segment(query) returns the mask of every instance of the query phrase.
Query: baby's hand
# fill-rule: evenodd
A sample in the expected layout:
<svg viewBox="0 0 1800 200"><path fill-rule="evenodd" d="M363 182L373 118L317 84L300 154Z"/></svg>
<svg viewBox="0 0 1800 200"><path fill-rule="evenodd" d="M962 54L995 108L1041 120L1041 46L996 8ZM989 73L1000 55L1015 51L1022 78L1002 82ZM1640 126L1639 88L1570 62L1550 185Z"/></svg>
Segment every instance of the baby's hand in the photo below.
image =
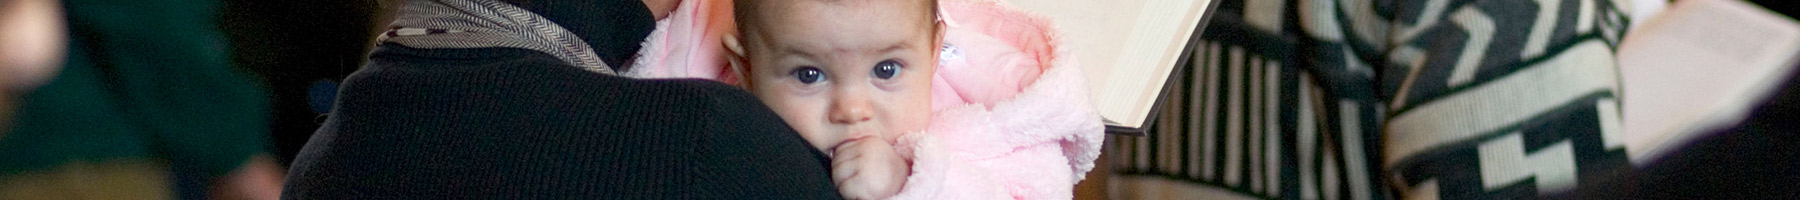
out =
<svg viewBox="0 0 1800 200"><path fill-rule="evenodd" d="M840 194L847 199L883 199L894 195L898 193L910 171L908 164L894 150L893 146L881 138L866 137L861 139L852 140L837 147L832 160L832 170L833 180L838 186Z"/></svg>

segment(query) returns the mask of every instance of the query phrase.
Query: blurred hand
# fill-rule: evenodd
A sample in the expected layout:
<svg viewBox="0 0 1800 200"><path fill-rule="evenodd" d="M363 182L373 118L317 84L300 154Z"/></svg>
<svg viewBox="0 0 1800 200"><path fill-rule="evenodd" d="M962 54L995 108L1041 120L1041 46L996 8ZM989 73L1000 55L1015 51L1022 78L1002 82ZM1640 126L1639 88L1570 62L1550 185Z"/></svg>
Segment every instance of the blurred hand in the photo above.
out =
<svg viewBox="0 0 1800 200"><path fill-rule="evenodd" d="M284 180L285 170L281 169L269 155L257 155L252 157L243 165L228 174L213 185L212 199L231 200L279 200Z"/></svg>
<svg viewBox="0 0 1800 200"><path fill-rule="evenodd" d="M879 137L865 137L861 139L851 140L837 147L832 158L832 175L834 183L838 185L840 194L847 199L882 199L898 194L906 178L910 173L909 165L894 150L893 145Z"/></svg>
<svg viewBox="0 0 1800 200"><path fill-rule="evenodd" d="M682 0L641 0L645 3L657 20L661 20L665 18L678 7Z"/></svg>
<svg viewBox="0 0 1800 200"><path fill-rule="evenodd" d="M0 0L0 82L6 82L0 91L7 91L5 95L15 95L19 92L26 91L44 83L54 75L62 60L66 41L64 27L63 16L59 2L55 0Z"/></svg>

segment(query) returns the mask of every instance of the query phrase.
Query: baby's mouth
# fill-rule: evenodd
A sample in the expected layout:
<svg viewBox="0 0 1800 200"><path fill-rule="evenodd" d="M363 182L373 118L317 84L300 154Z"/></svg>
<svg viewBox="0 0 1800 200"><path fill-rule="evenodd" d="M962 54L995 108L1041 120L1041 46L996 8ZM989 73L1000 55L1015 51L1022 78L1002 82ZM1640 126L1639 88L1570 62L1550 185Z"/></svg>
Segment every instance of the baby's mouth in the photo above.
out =
<svg viewBox="0 0 1800 200"><path fill-rule="evenodd" d="M851 138L842 141L829 147L825 153L828 158L834 158L837 151L848 144L862 140L867 139L880 139L874 134L865 134L865 132L853 132Z"/></svg>
<svg viewBox="0 0 1800 200"><path fill-rule="evenodd" d="M835 154L840 148L853 141L855 141L855 139L848 139L835 144L834 144L828 148L824 152L828 159L829 158L835 158Z"/></svg>

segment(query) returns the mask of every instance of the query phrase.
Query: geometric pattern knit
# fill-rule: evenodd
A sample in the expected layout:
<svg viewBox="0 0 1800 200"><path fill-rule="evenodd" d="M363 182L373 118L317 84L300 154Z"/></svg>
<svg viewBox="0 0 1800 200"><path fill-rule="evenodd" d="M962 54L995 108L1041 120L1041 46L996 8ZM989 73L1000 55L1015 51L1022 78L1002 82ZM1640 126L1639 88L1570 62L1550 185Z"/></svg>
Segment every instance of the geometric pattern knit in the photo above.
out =
<svg viewBox="0 0 1800 200"><path fill-rule="evenodd" d="M1585 181L1620 174L1630 169L1618 131L1617 68L1612 56L1627 23L1622 5L1608 0L1478 1L1410 1L1306 0L1242 1L1219 1L1181 73L1161 101L1166 105L1144 137L1119 137L1114 169L1125 176L1152 176L1227 190L1251 198L1288 199L1401 199L1530 198L1571 190Z"/></svg>

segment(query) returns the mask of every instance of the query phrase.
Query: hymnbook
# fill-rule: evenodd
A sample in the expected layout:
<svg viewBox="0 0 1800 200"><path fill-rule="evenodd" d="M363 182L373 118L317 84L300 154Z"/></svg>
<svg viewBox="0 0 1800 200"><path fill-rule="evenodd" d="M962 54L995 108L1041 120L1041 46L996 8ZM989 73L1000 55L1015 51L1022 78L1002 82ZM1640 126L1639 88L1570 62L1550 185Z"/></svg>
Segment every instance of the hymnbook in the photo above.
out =
<svg viewBox="0 0 1800 200"><path fill-rule="evenodd" d="M1619 47L1618 56L1623 86L1623 127L1627 139L1628 153L1634 162L1647 162L1658 155L1713 129L1731 125L1741 121L1755 105L1763 101L1794 73L1797 58L1800 54L1800 23L1747 2L1724 0L1689 0L1677 2L1666 11L1629 32Z"/></svg>
<svg viewBox="0 0 1800 200"><path fill-rule="evenodd" d="M1092 102L1107 124L1107 132L1140 135L1157 107L1156 103L1170 78L1187 54L1185 50L1195 39L1214 0L1019 0L1011 2L1018 7L1048 16L1055 20L1066 44L1070 46L1086 73Z"/></svg>

